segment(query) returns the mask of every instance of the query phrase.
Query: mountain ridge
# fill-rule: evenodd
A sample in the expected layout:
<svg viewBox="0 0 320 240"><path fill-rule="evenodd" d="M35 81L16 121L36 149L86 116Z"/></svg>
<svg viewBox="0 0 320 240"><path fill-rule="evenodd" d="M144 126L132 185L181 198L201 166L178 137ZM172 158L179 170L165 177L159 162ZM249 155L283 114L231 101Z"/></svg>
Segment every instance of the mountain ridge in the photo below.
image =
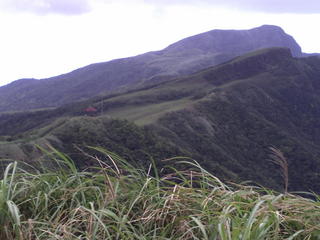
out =
<svg viewBox="0 0 320 240"><path fill-rule="evenodd" d="M87 99L100 94L124 91L128 89L137 87L155 82L159 82L179 76L186 75L200 70L229 60L244 53L266 47L289 47L294 56L303 56L300 47L291 36L287 35L280 27L264 25L260 27L247 30L214 30L187 38L173 44L162 50L154 52L150 52L133 57L118 59L103 63L92 64L62 75L41 80L20 80L7 85L0 88L0 112L9 111L15 111L60 106L64 104ZM219 45L226 44L224 49Z"/></svg>

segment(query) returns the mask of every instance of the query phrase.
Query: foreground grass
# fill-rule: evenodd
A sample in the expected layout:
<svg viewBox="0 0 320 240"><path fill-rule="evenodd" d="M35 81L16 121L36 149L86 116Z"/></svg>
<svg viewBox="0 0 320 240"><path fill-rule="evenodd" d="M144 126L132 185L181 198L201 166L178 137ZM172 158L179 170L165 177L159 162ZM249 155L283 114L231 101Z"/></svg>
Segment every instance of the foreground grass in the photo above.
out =
<svg viewBox="0 0 320 240"><path fill-rule="evenodd" d="M54 171L35 170L27 172L17 166L16 162L9 164L0 183L0 239L135 239L205 239L222 240L241 239L245 240L254 239L320 239L320 200L312 200L289 194L280 194L253 187L235 185L231 187L227 186L193 162L179 161L185 170L188 165L190 170L178 171L170 168L166 169L167 174L159 176L155 167L151 166L148 172L133 167L117 156L102 149L96 148L97 151L104 154L106 158L102 161L94 156L98 167L93 171L78 171L72 162L67 157L53 150L52 156L60 167Z"/></svg>

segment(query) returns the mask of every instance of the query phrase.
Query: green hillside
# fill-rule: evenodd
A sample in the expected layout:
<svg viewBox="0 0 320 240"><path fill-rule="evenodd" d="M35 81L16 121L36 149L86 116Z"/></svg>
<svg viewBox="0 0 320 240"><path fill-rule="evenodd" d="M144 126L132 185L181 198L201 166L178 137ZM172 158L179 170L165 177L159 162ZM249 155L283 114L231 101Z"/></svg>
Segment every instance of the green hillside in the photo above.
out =
<svg viewBox="0 0 320 240"><path fill-rule="evenodd" d="M2 142L0 146L1 155L6 158L12 158L29 161L41 155L33 144L45 145L49 143L72 157L78 166L83 168L92 164L81 152L89 146L100 146L119 154L132 163L136 158L138 166L148 167L152 158L161 164L160 160L176 156L186 156L195 159L213 174L225 180L236 181L249 181L279 190L283 188L281 174L277 166L270 161L270 146L274 146L283 152L289 163L289 191L313 191L320 192L319 166L319 117L320 85L318 79L320 68L320 61L319 57L293 58L288 49L273 48L259 51L242 56L225 63L182 78L178 78L121 94L103 96L53 109L46 109L29 112L6 113L0 116ZM94 114L83 111L90 106L97 110Z"/></svg>

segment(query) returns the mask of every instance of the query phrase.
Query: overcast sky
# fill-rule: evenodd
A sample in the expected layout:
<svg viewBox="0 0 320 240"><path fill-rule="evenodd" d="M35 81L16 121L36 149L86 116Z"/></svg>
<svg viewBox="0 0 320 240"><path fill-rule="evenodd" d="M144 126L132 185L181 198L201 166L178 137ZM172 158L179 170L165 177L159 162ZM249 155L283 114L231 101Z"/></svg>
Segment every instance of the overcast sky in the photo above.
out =
<svg viewBox="0 0 320 240"><path fill-rule="evenodd" d="M44 78L58 75L95 62L107 61L112 59L131 56L150 51L159 50L176 41L189 36L214 29L247 29L266 24L278 25L295 38L305 52L320 52L320 31L318 27L320 20L320 0L175 0L0 0L0 85L22 78Z"/></svg>

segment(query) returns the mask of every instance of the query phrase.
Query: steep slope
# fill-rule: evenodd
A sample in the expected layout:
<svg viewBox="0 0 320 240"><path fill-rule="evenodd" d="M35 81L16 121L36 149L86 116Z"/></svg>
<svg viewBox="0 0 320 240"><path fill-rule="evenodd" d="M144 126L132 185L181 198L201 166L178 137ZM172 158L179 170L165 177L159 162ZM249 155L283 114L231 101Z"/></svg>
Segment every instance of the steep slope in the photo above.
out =
<svg viewBox="0 0 320 240"><path fill-rule="evenodd" d="M146 53L138 56L110 61L111 62L93 64L63 75L47 79L38 80L32 79L23 79L12 83L0 88L0 112L34 109L60 106L64 104L90 98L106 92L115 92L161 81L177 76L189 74L208 67L221 63L248 52L262 48L271 47L285 47L290 48L293 55L297 57L302 56L301 49L292 37L286 34L280 27L265 25L260 27L249 30L215 30L200 34L180 41L172 45L161 51Z"/></svg>
<svg viewBox="0 0 320 240"><path fill-rule="evenodd" d="M228 62L191 75L115 96L109 96L51 110L43 110L29 113L5 114L0 116L1 135L11 135L3 130L11 126L12 132L21 135L2 137L12 142L5 141L0 144L1 157L9 157L11 152L15 153L20 152L20 160L29 159L30 154L38 157L39 153L32 147L32 143L50 143L73 156L79 166L85 166L91 163L87 158L80 158L76 146L83 148L88 145L93 146L99 145L116 152L129 160L138 159L142 165L149 166L150 156L158 160L179 155L193 157L211 172L224 179L234 181L248 180L277 189L281 189L282 183L280 169L269 161L269 147L274 146L282 150L289 163L289 191L312 190L320 193L319 175L320 167L320 127L319 123L320 87L319 77L320 71L320 57L292 58L289 49L273 48L258 51L236 58ZM96 117L80 116L88 105L97 108ZM21 121L33 123L23 130ZM112 118L121 118L136 122L139 126L125 120L116 120ZM159 166L166 163L158 162Z"/></svg>

